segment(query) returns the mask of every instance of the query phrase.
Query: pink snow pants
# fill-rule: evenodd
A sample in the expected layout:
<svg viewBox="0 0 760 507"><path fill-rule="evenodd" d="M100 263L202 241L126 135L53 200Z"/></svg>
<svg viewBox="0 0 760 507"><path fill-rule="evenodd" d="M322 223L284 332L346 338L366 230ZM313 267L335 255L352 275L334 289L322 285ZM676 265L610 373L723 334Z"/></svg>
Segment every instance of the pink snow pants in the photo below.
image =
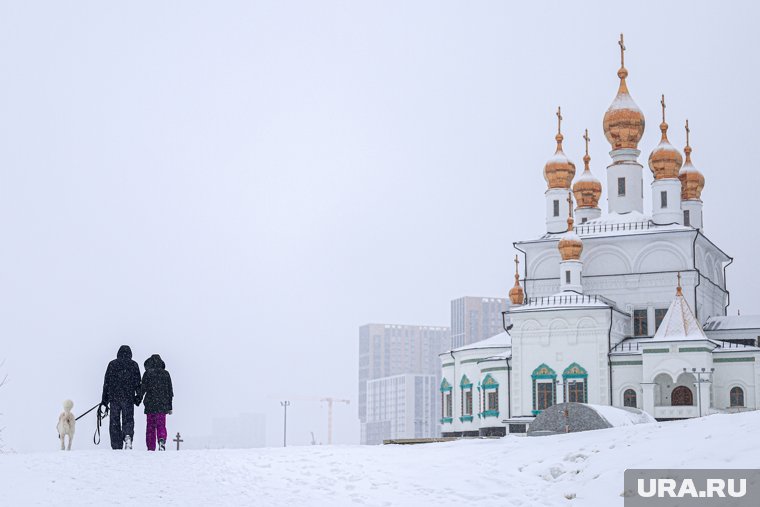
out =
<svg viewBox="0 0 760 507"><path fill-rule="evenodd" d="M146 442L148 450L155 451L158 439L163 439L165 442L167 437L166 422L166 414L162 413L153 413L147 414L146 435Z"/></svg>

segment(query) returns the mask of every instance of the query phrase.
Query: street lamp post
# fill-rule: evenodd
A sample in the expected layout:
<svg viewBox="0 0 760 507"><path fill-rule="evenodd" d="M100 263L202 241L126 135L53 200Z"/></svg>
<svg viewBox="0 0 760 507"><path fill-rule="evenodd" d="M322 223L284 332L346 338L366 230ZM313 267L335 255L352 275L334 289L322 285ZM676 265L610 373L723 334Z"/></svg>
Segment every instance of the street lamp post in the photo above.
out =
<svg viewBox="0 0 760 507"><path fill-rule="evenodd" d="M692 368L691 371L692 374L697 376L698 396L698 409L699 417L703 416L702 415L701 406L701 383L703 382L702 377L703 375L707 378L709 383L709 376L713 374L715 369L714 367L707 371L705 367L701 367L701 371L697 371L697 368ZM683 372L688 372L687 368L683 367Z"/></svg>
<svg viewBox="0 0 760 507"><path fill-rule="evenodd" d="M284 409L284 420L283 441L283 447L286 447L287 437L287 409L289 405L290 407L290 401L283 401L282 400L281 405Z"/></svg>

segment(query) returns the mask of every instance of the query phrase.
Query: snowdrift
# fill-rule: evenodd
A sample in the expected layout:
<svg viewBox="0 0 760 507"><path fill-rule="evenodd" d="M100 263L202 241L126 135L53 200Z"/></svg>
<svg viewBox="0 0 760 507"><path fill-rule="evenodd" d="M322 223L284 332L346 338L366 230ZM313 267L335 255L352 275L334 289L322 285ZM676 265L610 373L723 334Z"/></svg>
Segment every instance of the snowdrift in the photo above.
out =
<svg viewBox="0 0 760 507"><path fill-rule="evenodd" d="M28 505L99 506L117 504L142 506L251 505L271 507L324 506L449 506L476 505L480 507L527 506L623 506L623 473L626 468L756 468L760 451L760 438L740 438L738 435L760 435L760 412L720 414L694 420L641 424L539 438L512 435L499 439L474 439L415 446L323 446L207 451L128 452L103 450L0 455L0 505ZM51 448L58 442L51 437Z"/></svg>

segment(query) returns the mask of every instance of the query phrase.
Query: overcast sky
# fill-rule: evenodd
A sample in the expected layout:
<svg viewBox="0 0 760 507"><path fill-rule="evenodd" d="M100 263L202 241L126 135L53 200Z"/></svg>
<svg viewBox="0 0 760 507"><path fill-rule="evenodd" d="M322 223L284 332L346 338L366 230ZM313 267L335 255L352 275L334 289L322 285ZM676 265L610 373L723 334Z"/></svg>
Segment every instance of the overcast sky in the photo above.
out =
<svg viewBox="0 0 760 507"><path fill-rule="evenodd" d="M593 171L603 182L609 149L600 126L618 86L618 35L625 31L629 90L648 120L639 158L643 163L659 138L660 93L666 93L671 143L684 147L683 119L689 117L694 164L705 174L705 234L736 260L728 270L732 313L759 313L757 253L758 115L756 2L733 2L730 9L694 2L548 2L179 1L171 2L0 2L0 354L10 383L0 391L0 426L7 446L20 451L56 448L54 427L62 400L72 398L76 414L98 402L105 368L120 344L130 344L140 365L151 353L161 353L175 381L175 414L169 418L169 433L208 434L213 417L248 412L266 413L270 445L281 440L281 399L292 398L289 441L308 444L311 430L326 442L326 412L312 397L334 396L353 400L335 408L336 443L358 442L357 395L358 326L368 322L449 325L449 300L463 295L504 296L512 283L512 243L544 232L543 164L553 153L557 105L563 107L566 154L582 169L582 131L589 128ZM79 425L78 448L90 446L92 419ZM645 168L645 210L649 210L650 172ZM145 420L140 407L136 440L141 443Z"/></svg>

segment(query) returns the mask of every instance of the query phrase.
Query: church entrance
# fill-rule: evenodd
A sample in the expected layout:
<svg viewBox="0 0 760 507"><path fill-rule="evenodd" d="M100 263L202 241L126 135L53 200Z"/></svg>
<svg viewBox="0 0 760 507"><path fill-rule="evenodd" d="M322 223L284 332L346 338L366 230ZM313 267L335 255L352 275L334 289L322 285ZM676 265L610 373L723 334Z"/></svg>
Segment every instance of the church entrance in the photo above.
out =
<svg viewBox="0 0 760 507"><path fill-rule="evenodd" d="M692 391L688 387L684 386L678 386L672 391L671 398L671 406L689 406L693 405L693 398Z"/></svg>

